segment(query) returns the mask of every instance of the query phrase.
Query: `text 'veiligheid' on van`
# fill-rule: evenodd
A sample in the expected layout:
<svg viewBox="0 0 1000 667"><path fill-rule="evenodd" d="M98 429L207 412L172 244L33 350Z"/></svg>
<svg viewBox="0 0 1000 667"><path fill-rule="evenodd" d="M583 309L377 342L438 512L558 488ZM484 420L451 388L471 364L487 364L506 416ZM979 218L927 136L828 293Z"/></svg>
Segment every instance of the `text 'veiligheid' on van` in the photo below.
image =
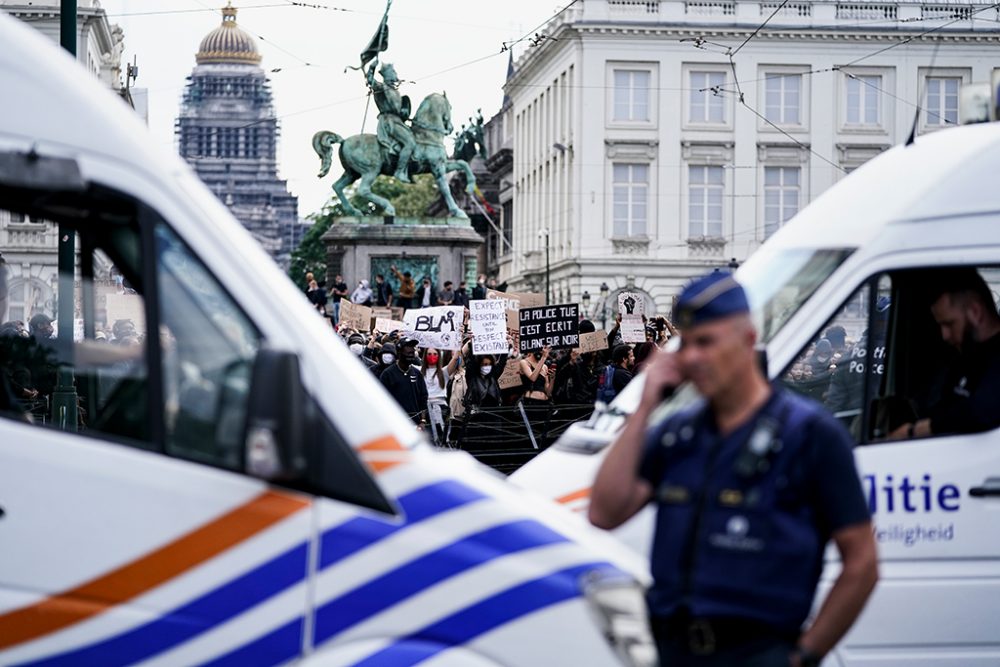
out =
<svg viewBox="0 0 1000 667"><path fill-rule="evenodd" d="M177 157L158 147L128 109L46 39L0 12L0 215L8 222L0 247L5 260L0 316L29 324L36 336L24 338L14 323L0 337L0 665L234 664L439 665L649 664L652 655L637 578L646 577L644 563L614 540L569 519L558 505L512 486L461 452L443 453L426 446L405 417L240 225ZM61 276L30 251L39 245L50 255L74 239L73 270ZM58 302L73 299L74 321L57 321Z"/></svg>

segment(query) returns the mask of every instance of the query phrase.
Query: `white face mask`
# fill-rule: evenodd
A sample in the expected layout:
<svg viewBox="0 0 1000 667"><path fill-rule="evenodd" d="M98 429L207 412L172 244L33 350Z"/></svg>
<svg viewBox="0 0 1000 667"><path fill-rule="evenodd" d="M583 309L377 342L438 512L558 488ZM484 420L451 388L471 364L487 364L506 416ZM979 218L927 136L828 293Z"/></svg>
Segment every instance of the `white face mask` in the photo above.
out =
<svg viewBox="0 0 1000 667"><path fill-rule="evenodd" d="M349 350L356 355L360 356L364 350L364 346L359 343L349 344Z"/></svg>
<svg viewBox="0 0 1000 667"><path fill-rule="evenodd" d="M480 369L480 373L484 376L485 376L489 375L492 371L492 366L481 366Z"/></svg>
<svg viewBox="0 0 1000 667"><path fill-rule="evenodd" d="M388 354L383 354L381 358L383 363L387 365L392 363L395 359L395 355L390 353L386 353Z"/></svg>

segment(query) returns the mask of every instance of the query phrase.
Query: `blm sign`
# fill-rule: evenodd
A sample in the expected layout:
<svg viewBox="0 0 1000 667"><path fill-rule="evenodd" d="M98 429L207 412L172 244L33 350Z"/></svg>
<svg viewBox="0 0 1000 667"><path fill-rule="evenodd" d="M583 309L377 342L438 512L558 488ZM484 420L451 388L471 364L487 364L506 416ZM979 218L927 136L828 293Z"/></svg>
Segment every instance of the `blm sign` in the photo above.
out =
<svg viewBox="0 0 1000 667"><path fill-rule="evenodd" d="M564 305L545 306L530 308L520 308L519 313L519 352L524 353L547 346L557 349L564 348L575 348L579 346L579 304L566 304Z"/></svg>

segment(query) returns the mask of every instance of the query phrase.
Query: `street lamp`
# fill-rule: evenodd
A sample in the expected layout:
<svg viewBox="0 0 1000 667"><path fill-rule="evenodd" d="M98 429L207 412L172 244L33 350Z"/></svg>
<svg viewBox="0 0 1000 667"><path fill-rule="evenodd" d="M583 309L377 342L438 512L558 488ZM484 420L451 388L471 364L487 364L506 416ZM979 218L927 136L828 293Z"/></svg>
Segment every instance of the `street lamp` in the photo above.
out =
<svg viewBox="0 0 1000 667"><path fill-rule="evenodd" d="M589 309L591 302L591 297L588 291L585 290L581 296L581 300L583 308L585 314L590 315Z"/></svg>
<svg viewBox="0 0 1000 667"><path fill-rule="evenodd" d="M740 264L739 263L734 256L729 262L727 266L730 270L734 271L739 268Z"/></svg>
<svg viewBox="0 0 1000 667"><path fill-rule="evenodd" d="M551 304L550 277L550 266L549 243L549 229L546 227L539 231L539 238L544 237L545 249L545 266L546 302Z"/></svg>
<svg viewBox="0 0 1000 667"><path fill-rule="evenodd" d="M607 310L607 300L609 293L609 287L606 282L603 281L599 289L601 298L602 318L602 329L606 330Z"/></svg>

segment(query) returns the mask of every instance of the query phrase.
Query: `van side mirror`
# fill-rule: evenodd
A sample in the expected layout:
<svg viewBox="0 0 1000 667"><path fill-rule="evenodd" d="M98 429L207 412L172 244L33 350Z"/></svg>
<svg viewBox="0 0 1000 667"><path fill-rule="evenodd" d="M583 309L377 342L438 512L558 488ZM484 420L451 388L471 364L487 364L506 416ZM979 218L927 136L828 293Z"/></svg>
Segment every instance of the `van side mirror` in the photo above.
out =
<svg viewBox="0 0 1000 667"><path fill-rule="evenodd" d="M304 397L298 356L291 352L263 349L257 353L252 372L245 436L245 469L251 475L269 481L292 481L304 477L307 467L305 432Z"/></svg>

